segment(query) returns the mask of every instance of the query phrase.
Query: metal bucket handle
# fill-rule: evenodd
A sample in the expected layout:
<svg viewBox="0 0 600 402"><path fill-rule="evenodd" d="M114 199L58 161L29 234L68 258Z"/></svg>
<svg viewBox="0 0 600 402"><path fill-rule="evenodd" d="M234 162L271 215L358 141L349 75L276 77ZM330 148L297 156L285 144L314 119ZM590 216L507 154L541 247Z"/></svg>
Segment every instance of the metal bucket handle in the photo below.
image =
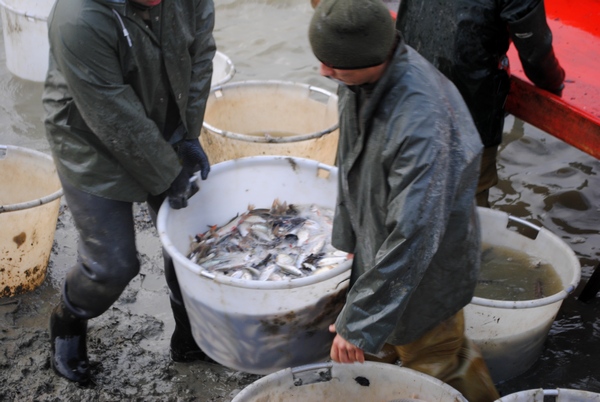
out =
<svg viewBox="0 0 600 402"><path fill-rule="evenodd" d="M319 138L338 129L339 124L337 123L324 130L319 131L303 135L280 137L274 137L254 136L237 133L220 129L204 121L203 126L207 129L215 133L225 137L241 141L259 143L287 143L296 142ZM261 85L265 83L269 84L294 86L303 87L307 89L309 93L309 98L316 100L315 94L326 97L329 101L325 104L336 98L334 94L324 89L306 84L287 81L269 80L265 81L249 80L245 81L214 86L211 90L215 97L220 98L225 96L223 90L233 86L244 86Z"/></svg>
<svg viewBox="0 0 600 402"><path fill-rule="evenodd" d="M563 300L575 289L576 284L570 284L566 289L562 289L561 291L550 296L538 299L521 301L516 301L496 300L477 297L472 298L471 303L476 305L490 307L509 309L530 308L548 305ZM511 225L511 223L517 223L528 229L529 233L521 230L518 233L534 240L543 228L527 221L507 214L508 222L506 226L508 229Z"/></svg>
<svg viewBox="0 0 600 402"><path fill-rule="evenodd" d="M291 373L294 386L300 386L323 382L327 382L331 381L333 377L331 372L333 366L333 362L328 362L324 363L318 363L310 364L299 367L291 368ZM307 373L313 376L309 379L299 376L302 374L307 374Z"/></svg>
<svg viewBox="0 0 600 402"><path fill-rule="evenodd" d="M63 195L63 191L62 186L60 189L49 195L40 198L25 202L13 204L4 205L0 205L0 213L10 212L28 209L49 203L59 198ZM4 159L8 152L8 147L4 145L0 145L0 159Z"/></svg>

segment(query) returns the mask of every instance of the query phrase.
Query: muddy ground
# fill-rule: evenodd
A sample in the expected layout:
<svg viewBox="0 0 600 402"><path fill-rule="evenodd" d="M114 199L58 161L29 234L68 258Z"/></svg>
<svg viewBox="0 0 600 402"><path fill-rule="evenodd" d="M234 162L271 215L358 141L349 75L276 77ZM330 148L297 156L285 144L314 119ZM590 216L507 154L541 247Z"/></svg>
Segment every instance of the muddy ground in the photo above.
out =
<svg viewBox="0 0 600 402"><path fill-rule="evenodd" d="M54 375L49 365L48 319L52 308L59 300L59 291L67 271L76 259L76 233L68 208L63 202L58 220L55 239L44 283L35 291L10 298L0 298L0 402L49 401L230 401L236 393L260 377L207 363L182 364L170 362L168 347L174 324L169 306L167 288L163 275L160 241L144 205L136 204L137 241L142 272L130 284L117 302L103 316L90 320L88 345L94 383L86 389ZM509 117L499 162L501 181L492 192L492 201L495 208L548 228L573 248L582 264L582 282L565 301L552 327L539 360L529 369L517 377L497 385L502 395L533 388L570 388L599 392L598 363L600 357L600 296L584 304L577 298L600 259L600 162L540 132ZM306 26L313 12L306 0L216 0L217 18L215 33L219 49L231 57L236 67L235 81L262 79L275 79L303 82L332 90L333 84L318 75L318 64L308 49ZM7 70L4 49L0 49L0 143L21 146L49 153L44 135L41 102L42 84L29 82L13 77Z"/></svg>
<svg viewBox="0 0 600 402"><path fill-rule="evenodd" d="M159 240L144 204L136 204L136 225L142 266L140 275L133 280L119 300L104 315L89 321L88 346L94 382L90 387L82 387L54 375L49 363L49 338L46 325L51 309L59 299L59 290L67 268L74 260L76 242L74 226L68 208L62 204L46 280L39 288L30 293L0 300L0 401L229 401L239 390L260 377L234 371L215 364L203 363L184 364L171 362L168 352L168 345L173 326L168 299L167 287L163 277ZM147 311L156 311L151 316Z"/></svg>

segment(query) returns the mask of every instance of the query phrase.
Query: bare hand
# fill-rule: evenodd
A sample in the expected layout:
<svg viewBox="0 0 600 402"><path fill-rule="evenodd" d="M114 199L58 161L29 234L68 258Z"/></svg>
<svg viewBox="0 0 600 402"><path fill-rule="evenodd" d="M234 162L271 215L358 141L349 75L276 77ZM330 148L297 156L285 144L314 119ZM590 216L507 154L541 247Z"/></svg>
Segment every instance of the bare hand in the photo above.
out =
<svg viewBox="0 0 600 402"><path fill-rule="evenodd" d="M365 361L364 356L363 350L357 347L351 343L347 341L341 336L337 333L334 339L330 352L330 356L333 361L340 363L351 363L358 362L362 363ZM329 326L329 332L336 333L335 325L333 324Z"/></svg>

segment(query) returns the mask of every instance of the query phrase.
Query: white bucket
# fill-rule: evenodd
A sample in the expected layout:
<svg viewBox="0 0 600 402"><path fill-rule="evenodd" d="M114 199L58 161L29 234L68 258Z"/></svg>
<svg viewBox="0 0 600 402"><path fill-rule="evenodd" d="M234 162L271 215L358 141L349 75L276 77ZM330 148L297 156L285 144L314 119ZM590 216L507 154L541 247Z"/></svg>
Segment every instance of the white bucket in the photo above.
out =
<svg viewBox="0 0 600 402"><path fill-rule="evenodd" d="M495 402L543 402L548 399L543 398L546 396L549 397L554 397L551 401L558 402L600 402L600 394L581 390L567 389L558 388L556 389L534 389L522 391L504 396Z"/></svg>
<svg viewBox="0 0 600 402"><path fill-rule="evenodd" d="M12 296L33 290L44 281L58 217L62 188L52 158L44 153L15 146L0 146L0 239L0 297Z"/></svg>
<svg viewBox="0 0 600 402"><path fill-rule="evenodd" d="M40 82L45 80L48 67L49 48L47 24L47 19L56 0L0 0L5 51L7 67L11 73L23 79Z"/></svg>
<svg viewBox="0 0 600 402"><path fill-rule="evenodd" d="M201 137L201 142L212 164L237 158L262 155L281 155L313 159L328 165L334 165L336 156L339 134L338 125L337 96L326 90L305 84L280 81L244 81L234 82L213 88L208 98Z"/></svg>
<svg viewBox="0 0 600 402"><path fill-rule="evenodd" d="M474 297L469 305L465 307L465 317L466 333L480 348L494 381L498 382L506 380L522 373L532 366L542 352L544 342L563 301L576 287L580 279L580 263L572 249L558 237L547 230L502 212L486 208L478 208L482 231L482 241L491 245L506 247L526 253L531 256L540 258L550 263L562 281L563 290L553 295L539 299L520 301L503 301ZM527 236L514 230L514 226L519 226L532 232L532 236Z"/></svg>
<svg viewBox="0 0 600 402"><path fill-rule="evenodd" d="M233 398L232 402L265 402L274 401L297 402L365 402L378 401L387 402L416 399L425 401L462 402L467 401L459 391L435 378L416 371L391 364L371 362L348 364L339 364L330 362L282 370L264 377L245 388Z"/></svg>
<svg viewBox="0 0 600 402"><path fill-rule="evenodd" d="M47 21L52 8L56 0L0 0L5 51L7 67L10 72L20 78L37 82L45 81L48 67L49 47ZM213 73L211 81L211 86L221 85L229 81L234 76L235 70L234 65L228 56L221 52L217 51L213 59Z"/></svg>
<svg viewBox="0 0 600 402"><path fill-rule="evenodd" d="M213 59L213 72L211 80L211 87L214 86L222 85L226 83L231 80L235 73L235 68L233 63L229 57L220 51L216 51L215 55Z"/></svg>
<svg viewBox="0 0 600 402"><path fill-rule="evenodd" d="M165 202L158 213L157 226L162 244L173 260L196 342L213 359L223 365L241 371L258 374L267 374L285 368L323 361L328 358L333 335L328 332L328 326L334 322L344 303L349 281L351 262L346 262L326 273L287 281L249 281L202 272L200 267L186 258L192 237L204 231L211 225L225 223L237 214L246 211L249 205L270 207L276 197L282 202L301 204L316 204L323 207L334 208L337 194L337 169L312 160L279 156L259 156L228 161L214 165L207 180L197 182L202 189L189 200L188 208L173 210Z"/></svg>

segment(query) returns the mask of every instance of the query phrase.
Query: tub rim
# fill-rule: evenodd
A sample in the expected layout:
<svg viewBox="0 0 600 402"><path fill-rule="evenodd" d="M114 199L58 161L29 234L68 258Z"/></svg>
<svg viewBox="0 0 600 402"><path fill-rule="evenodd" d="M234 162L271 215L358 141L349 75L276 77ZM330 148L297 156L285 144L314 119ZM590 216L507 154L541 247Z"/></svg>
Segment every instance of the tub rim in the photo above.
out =
<svg viewBox="0 0 600 402"><path fill-rule="evenodd" d="M490 307L504 309L523 309L539 307L553 304L562 301L575 290L580 281L581 275L580 262L572 249L567 245L569 257L573 262L577 264L578 268L569 284L564 284L561 291L549 296L539 299L515 301L499 300L483 298L474 296L470 303L477 306ZM560 242L564 243L564 241L550 231L542 227L529 222L524 219L513 216L505 212L483 207L477 207L478 213L482 213L493 215L502 216L506 218L508 222L515 222L540 232L544 231L548 236Z"/></svg>
<svg viewBox="0 0 600 402"><path fill-rule="evenodd" d="M323 273L306 277L279 281L254 281L232 278L222 274L214 274L206 271L200 266L192 262L174 246L167 234L167 222L170 212L174 211L166 199L158 212L156 225L161 243L171 257L177 261L176 267L180 266L206 280L211 280L217 283L242 288L260 290L280 290L291 289L309 286L336 278L340 278L340 282L336 285L336 289L341 288L343 283L350 280L350 272L352 265L352 260L348 260ZM251 156L220 162L211 167L211 175L216 174L233 166L239 169L250 166L281 160L283 166L289 166L289 161L293 160L293 164L317 171L321 169L329 172L338 171L336 167L324 164L315 160L305 158L275 155L262 155L260 156Z"/></svg>
<svg viewBox="0 0 600 402"><path fill-rule="evenodd" d="M14 14L17 15L25 17L29 19L46 22L48 19L48 15L44 16L41 16L37 14L19 10L8 4L7 4L5 0L0 0L0 7L2 7L7 11L9 11Z"/></svg>
<svg viewBox="0 0 600 402"><path fill-rule="evenodd" d="M304 141L319 138L325 135L333 132L339 128L339 123L335 123L326 129L307 134L293 136L279 137L272 137L268 138L243 134L220 129L208 123L204 119L203 124L203 128L211 132L227 138L246 142L263 143L288 143ZM230 82L212 87L209 96L222 97L224 91L235 87L270 86L293 86L307 89L309 93L316 93L327 96L330 99L337 99L337 95L325 89L311 85L299 82L280 80L247 80L241 81Z"/></svg>

